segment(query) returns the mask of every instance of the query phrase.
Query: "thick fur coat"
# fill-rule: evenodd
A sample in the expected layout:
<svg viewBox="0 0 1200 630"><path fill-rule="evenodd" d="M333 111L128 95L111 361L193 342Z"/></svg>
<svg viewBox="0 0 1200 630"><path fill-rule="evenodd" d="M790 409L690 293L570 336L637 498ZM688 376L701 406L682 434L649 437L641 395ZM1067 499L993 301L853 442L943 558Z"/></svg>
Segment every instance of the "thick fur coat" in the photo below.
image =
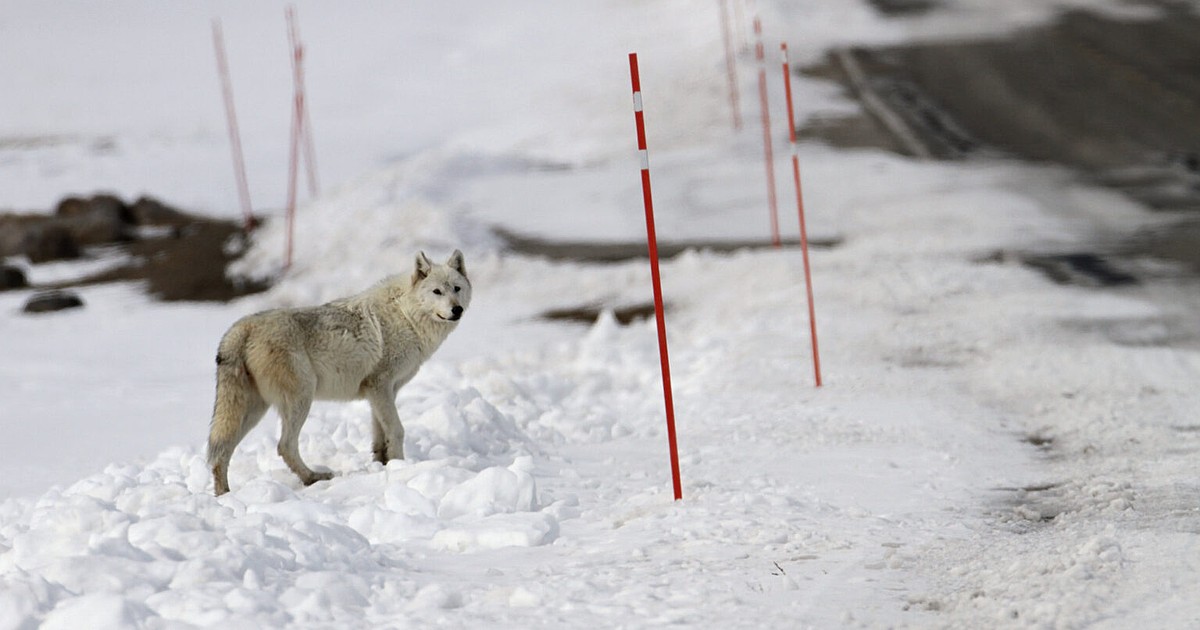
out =
<svg viewBox="0 0 1200 630"><path fill-rule="evenodd" d="M422 253L417 254L415 272L410 276L392 276L359 294L314 307L269 310L237 320L221 340L217 356L216 395L207 452L217 496L229 491L228 468L234 449L271 406L276 408L283 425L277 452L306 485L331 478L333 473L312 471L299 456L298 439L313 400L368 400L372 409L374 459L381 462L404 457L404 430L395 405L395 396L456 327L472 296L462 253L456 250L445 264L435 265Z"/></svg>

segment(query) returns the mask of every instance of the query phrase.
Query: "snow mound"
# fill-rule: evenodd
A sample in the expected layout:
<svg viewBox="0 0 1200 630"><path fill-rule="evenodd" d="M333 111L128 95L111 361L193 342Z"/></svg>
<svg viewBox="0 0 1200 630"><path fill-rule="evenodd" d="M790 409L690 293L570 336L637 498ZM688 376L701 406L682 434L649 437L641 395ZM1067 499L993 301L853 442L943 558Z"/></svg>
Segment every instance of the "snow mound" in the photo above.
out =
<svg viewBox="0 0 1200 630"><path fill-rule="evenodd" d="M210 476L200 448L174 448L145 465L113 465L64 489L53 490L35 501L7 501L0 537L0 627L133 627L154 616L203 626L238 617L274 623L327 622L382 606L401 606L419 587L404 576L405 557L422 549L460 553L553 543L558 535L560 510L542 510L528 438L510 417L487 402L477 390L467 387L409 403L424 410L410 425L413 459L383 465L370 461L369 410L365 405L324 406L314 412L301 444L308 460L334 466L336 478L305 489L274 454L274 437L259 428L233 458L233 492L220 498L211 496ZM372 593L385 587L401 590L398 598L378 598Z"/></svg>
<svg viewBox="0 0 1200 630"><path fill-rule="evenodd" d="M532 457L518 457L509 465L474 470L442 460L369 466L306 489L277 470L265 477L244 478L227 497L212 497L202 454L197 449L175 449L145 467L113 465L102 472L24 506L23 514L3 527L0 558L2 627L24 627L44 613L44 627L130 627L151 616L201 624L215 623L227 615L252 614L282 602L294 621L335 619L343 611L361 611L371 603L373 590L389 580L388 570L403 567L406 550L415 547L467 553L509 546L532 546L552 543L559 533L556 515L540 511Z"/></svg>
<svg viewBox="0 0 1200 630"><path fill-rule="evenodd" d="M409 272L416 251L423 250L436 259L450 254L455 248L471 251L474 256L495 250L495 239L488 228L464 214L438 204L429 190L430 178L450 167L454 159L433 151L374 173L299 207L296 211L291 267L274 292L276 300L298 303L321 302L347 294L347 287L364 287L390 274ZM231 276L261 279L281 276L287 247L288 223L282 216L270 219L254 233L245 255L228 269Z"/></svg>
<svg viewBox="0 0 1200 630"><path fill-rule="evenodd" d="M565 492L550 498L539 493L539 479L553 476L558 467L543 452L544 444L595 443L635 434L657 435L657 401L646 393L656 377L649 326L619 327L605 317L581 340L512 356L477 359L456 367L433 363L402 391L398 404L406 418L407 460L379 464L371 459L370 408L365 402L315 404L301 437L301 451L311 466L335 471L334 479L304 488L276 454L277 419L272 412L238 448L230 465L231 493L212 497L211 478L200 446L171 448L145 464L115 464L68 487L53 490L33 501L10 500L0 505L0 627L136 627L156 618L203 626L240 620L273 625L328 623L393 614L406 607L455 608L464 605L461 593L442 585L425 583L405 570L414 558L430 554L476 554L556 543L562 519L578 517L578 498ZM530 605L536 594L512 591L514 605Z"/></svg>

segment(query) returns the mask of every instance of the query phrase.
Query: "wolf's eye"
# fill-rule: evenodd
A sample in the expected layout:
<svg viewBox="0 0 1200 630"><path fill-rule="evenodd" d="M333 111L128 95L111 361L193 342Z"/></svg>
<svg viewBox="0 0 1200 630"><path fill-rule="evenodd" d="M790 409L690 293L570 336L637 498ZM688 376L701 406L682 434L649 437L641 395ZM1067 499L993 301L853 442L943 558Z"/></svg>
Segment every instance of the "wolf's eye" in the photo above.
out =
<svg viewBox="0 0 1200 630"><path fill-rule="evenodd" d="M455 293L459 293L461 291L461 287L459 286L454 286L454 291Z"/></svg>
<svg viewBox="0 0 1200 630"><path fill-rule="evenodd" d="M443 293L441 289L434 289L433 292L436 295L442 295Z"/></svg>

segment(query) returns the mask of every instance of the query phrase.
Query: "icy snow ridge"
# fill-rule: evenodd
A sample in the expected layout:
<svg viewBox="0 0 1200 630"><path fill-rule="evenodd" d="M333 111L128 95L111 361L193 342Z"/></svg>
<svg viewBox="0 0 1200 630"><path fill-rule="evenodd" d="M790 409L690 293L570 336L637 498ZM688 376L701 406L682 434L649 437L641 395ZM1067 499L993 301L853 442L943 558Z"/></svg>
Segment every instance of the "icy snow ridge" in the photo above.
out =
<svg viewBox="0 0 1200 630"><path fill-rule="evenodd" d="M553 476L560 465L543 450L549 444L605 442L626 435L656 436L662 428L643 422L655 410L641 391L657 374L642 350L618 353L612 345L628 347L652 332L647 326L621 328L607 315L580 340L509 357L473 359L455 367L433 362L400 395L398 404L406 418L408 460L380 464L371 460L370 409L364 402L315 404L301 437L301 449L313 464L335 470L335 479L304 488L275 453L278 420L272 411L235 452L231 468L232 493L219 498L212 496L211 478L200 446L171 448L147 463L115 464L66 488L52 490L35 500L10 500L0 504L0 628L47 627L133 627L152 620L204 625L240 620L273 625L329 623L398 614L414 606L432 610L465 606L463 595L422 574L420 559L429 554L472 554L555 543L562 520L578 516L578 498L566 492L549 499L539 491L538 477ZM537 598L527 591L512 591L512 606L532 605Z"/></svg>
<svg viewBox="0 0 1200 630"><path fill-rule="evenodd" d="M18 628L40 623L48 627L130 627L153 618L205 625L236 619L282 624L362 619L364 614L395 614L408 605L461 606L461 596L414 577L408 559L433 552L477 553L495 549L546 545L557 540L560 520L578 515L573 495L549 502L538 493L536 458L545 459L530 433L552 441L604 439L633 431L617 427L616 416L589 409L595 395L619 385L621 379L595 365L596 343L623 332L607 321L581 343L555 350L561 363L535 353L502 366L490 359L467 364L465 374L436 364L401 394L399 406L413 418L407 423L409 460L382 465L370 460L370 409L363 403L316 405L303 433L301 447L311 461L337 471L334 480L304 488L275 454L276 427L256 429L235 454L231 471L232 493L220 498L212 497L211 478L200 447L172 448L145 465L115 464L64 489L54 489L35 501L9 500L0 507L0 628ZM263 425L278 422L271 413Z"/></svg>

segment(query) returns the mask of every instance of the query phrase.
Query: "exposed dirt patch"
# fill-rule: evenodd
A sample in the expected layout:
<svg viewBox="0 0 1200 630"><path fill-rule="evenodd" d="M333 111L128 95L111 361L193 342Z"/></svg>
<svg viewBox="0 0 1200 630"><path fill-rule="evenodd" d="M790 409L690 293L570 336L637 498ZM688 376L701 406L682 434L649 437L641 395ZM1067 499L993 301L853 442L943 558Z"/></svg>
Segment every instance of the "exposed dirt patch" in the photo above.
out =
<svg viewBox="0 0 1200 630"><path fill-rule="evenodd" d="M616 262L649 258L646 242L614 242L604 243L584 241L551 241L516 233L497 227L493 232L504 241L507 251L559 261L590 262ZM766 249L774 246L768 241L730 240L659 242L657 246L660 258L672 258L688 250L701 250L719 252L731 252L749 249ZM809 239L809 247L815 249L828 249L841 245L841 238L826 239ZM788 243L783 248L793 248L799 245Z"/></svg>
<svg viewBox="0 0 1200 630"><path fill-rule="evenodd" d="M1090 252L1073 252L1075 253L1024 256L1023 263L1040 271L1055 283L1087 286L1114 287L1138 284L1138 278L1120 269L1103 256Z"/></svg>
<svg viewBox="0 0 1200 630"><path fill-rule="evenodd" d="M1146 254L1162 259L1181 263L1194 273L1200 273L1200 220L1184 220L1165 227L1144 231L1134 235L1121 247L1122 251L1129 254Z"/></svg>
<svg viewBox="0 0 1200 630"><path fill-rule="evenodd" d="M1038 271L1057 284L1091 287L1121 287L1141 284L1141 280L1129 268L1129 261L1121 258L1115 252L1087 251L1078 251L1063 253L1042 253L999 250L972 259L976 264L1002 264L1015 262Z"/></svg>
<svg viewBox="0 0 1200 630"><path fill-rule="evenodd" d="M187 213L150 198L140 198L131 205L109 195L99 195L93 198L65 198L54 215L14 214L0 215L0 224L5 227L9 250L0 253L11 256L20 254L35 263L61 259L86 258L101 251L116 251L129 257L120 266L76 280L35 285L34 289L59 289L122 281L143 281L150 296L166 301L226 301L268 289L268 283L243 281L227 278L224 269L244 251L244 233L242 224ZM63 246L52 249L43 242L47 233L56 238L51 244ZM45 253L36 259L28 254L32 251Z"/></svg>
<svg viewBox="0 0 1200 630"><path fill-rule="evenodd" d="M899 17L921 15L927 13L940 5L940 3L934 0L868 0L869 3L878 11L885 15Z"/></svg>
<svg viewBox="0 0 1200 630"><path fill-rule="evenodd" d="M654 317L655 309L653 303L646 303L612 308L601 305L586 305L568 308L548 310L541 314L542 319L587 324L594 324L605 309L610 310L619 324L626 325L636 321Z"/></svg>
<svg viewBox="0 0 1200 630"><path fill-rule="evenodd" d="M907 154L903 146L871 117L861 116L824 116L810 119L806 125L798 130L798 137L800 141L813 140L821 141L837 147L853 149L880 148L899 154Z"/></svg>
<svg viewBox="0 0 1200 630"><path fill-rule="evenodd" d="M226 302L242 296L260 292L269 288L269 283L228 278L225 273L226 267L240 256L242 247L239 243L243 236L241 225L208 219L197 219L165 236L136 240L120 247L134 258L132 263L81 280L60 285L66 287L120 281L143 280L148 294L165 301L213 301Z"/></svg>

